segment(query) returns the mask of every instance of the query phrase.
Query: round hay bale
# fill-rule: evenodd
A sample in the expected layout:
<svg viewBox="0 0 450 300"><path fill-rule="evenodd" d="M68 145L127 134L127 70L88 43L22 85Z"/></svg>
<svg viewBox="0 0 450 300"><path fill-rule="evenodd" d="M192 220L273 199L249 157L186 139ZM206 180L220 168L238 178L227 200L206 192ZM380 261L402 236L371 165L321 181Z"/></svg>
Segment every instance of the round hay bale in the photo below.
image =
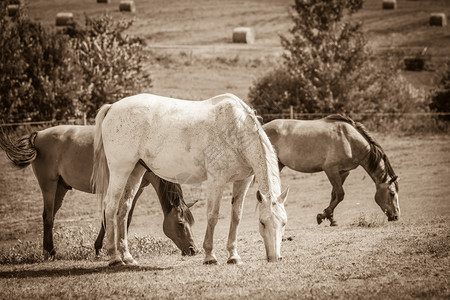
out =
<svg viewBox="0 0 450 300"><path fill-rule="evenodd" d="M69 12L58 12L56 18L56 26L65 26L70 24L73 23L73 13Z"/></svg>
<svg viewBox="0 0 450 300"><path fill-rule="evenodd" d="M421 71L424 69L425 63L425 59L420 57L412 57L408 58L405 58L404 60L405 70L414 71Z"/></svg>
<svg viewBox="0 0 450 300"><path fill-rule="evenodd" d="M233 30L233 33L232 37L233 43L242 43L253 44L255 41L255 34L253 29L249 27L238 27Z"/></svg>
<svg viewBox="0 0 450 300"><path fill-rule="evenodd" d="M11 17L15 16L18 13L19 9L19 5L17 4L10 4L12 5L8 5L7 8L8 16Z"/></svg>
<svg viewBox="0 0 450 300"><path fill-rule="evenodd" d="M119 11L130 12L134 13L136 10L135 4L133 0L122 0L119 5Z"/></svg>
<svg viewBox="0 0 450 300"><path fill-rule="evenodd" d="M447 26L447 18L445 14L446 13L432 13L431 15L430 13L429 24L431 26L440 26L442 27Z"/></svg>
<svg viewBox="0 0 450 300"><path fill-rule="evenodd" d="M395 0L383 0L382 3L382 8L385 9L396 9L397 7L397 1Z"/></svg>

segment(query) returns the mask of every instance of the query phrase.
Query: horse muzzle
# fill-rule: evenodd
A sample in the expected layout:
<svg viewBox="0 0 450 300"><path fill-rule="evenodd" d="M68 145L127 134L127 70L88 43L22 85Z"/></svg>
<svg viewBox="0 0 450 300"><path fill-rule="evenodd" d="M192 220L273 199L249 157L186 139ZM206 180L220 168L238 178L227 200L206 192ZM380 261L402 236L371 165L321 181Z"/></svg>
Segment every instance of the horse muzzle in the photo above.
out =
<svg viewBox="0 0 450 300"><path fill-rule="evenodd" d="M182 256L193 256L197 254L198 252L194 247L190 246L188 251L184 250L182 250Z"/></svg>
<svg viewBox="0 0 450 300"><path fill-rule="evenodd" d="M398 215L393 215L395 216L388 216L388 221L398 221L399 218Z"/></svg>

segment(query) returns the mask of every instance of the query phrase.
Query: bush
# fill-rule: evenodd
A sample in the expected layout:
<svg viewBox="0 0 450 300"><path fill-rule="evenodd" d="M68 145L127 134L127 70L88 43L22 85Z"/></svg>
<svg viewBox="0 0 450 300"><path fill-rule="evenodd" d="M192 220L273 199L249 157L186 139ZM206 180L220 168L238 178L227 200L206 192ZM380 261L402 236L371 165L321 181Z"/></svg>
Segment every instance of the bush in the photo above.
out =
<svg viewBox="0 0 450 300"><path fill-rule="evenodd" d="M39 24L31 21L23 15L21 10L12 18L6 17L6 8L8 2L1 1L0 6L0 112L3 122L37 121L42 120L61 119L73 115L79 87L81 83L76 77L77 67L73 63L73 51L68 42L68 37L55 34L44 28Z"/></svg>
<svg viewBox="0 0 450 300"><path fill-rule="evenodd" d="M81 117L83 113L87 113L88 117L94 117L101 104L114 102L122 98L151 88L150 72L144 68L146 57L141 40L127 36L123 33L133 22L124 20L116 21L110 16L106 15L93 19L86 17L86 25L82 28L75 24L63 31L50 30L28 19L21 10L12 18L6 17L8 1L1 1L0 6L0 111L2 122L10 122L60 120Z"/></svg>
<svg viewBox="0 0 450 300"><path fill-rule="evenodd" d="M431 95L431 101L429 106L432 111L440 113L450 113L450 61L448 61L444 67L439 86L435 89ZM439 118L446 121L450 121L450 115L442 116Z"/></svg>
<svg viewBox="0 0 450 300"><path fill-rule="evenodd" d="M115 102L127 96L151 89L151 80L149 71L143 67L147 59L143 48L143 44L140 39L132 38L123 33L132 25L132 21L126 20L115 21L109 14L96 18L90 18L85 15L86 23L84 28L80 28L75 24L67 29L66 33L72 37L71 43L76 53L77 63L82 67L82 76L84 83L81 94L78 110L87 113L88 117L95 117L97 111L102 104Z"/></svg>

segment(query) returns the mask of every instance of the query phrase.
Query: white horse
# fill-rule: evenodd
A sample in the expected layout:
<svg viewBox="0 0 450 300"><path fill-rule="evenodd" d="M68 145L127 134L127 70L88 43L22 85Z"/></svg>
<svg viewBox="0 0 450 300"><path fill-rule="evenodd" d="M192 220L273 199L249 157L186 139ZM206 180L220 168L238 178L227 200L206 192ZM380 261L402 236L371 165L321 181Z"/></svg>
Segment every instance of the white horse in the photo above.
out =
<svg viewBox="0 0 450 300"><path fill-rule="evenodd" d="M228 263L241 263L241 259L237 251L237 229L241 218L244 198L254 175L258 185L259 217L259 229L264 241L267 259L271 261L281 260L281 240L287 220L284 204L288 191L281 192L281 188L277 157L269 140L252 110L239 98L230 94L220 95L204 101L193 101L173 99L149 94L141 94L123 99L111 105L103 105L96 117L96 131L94 147L94 169L92 181L97 191L104 196L103 206L106 216L106 235L108 251L110 258L109 265L136 263L129 252L127 241L126 220L130 206L146 169L169 181L188 184L205 182L207 187L207 226L203 247L205 251L204 264L217 264L217 259L213 250L213 236L218 217L219 209L223 191L227 183L233 182L232 214L227 246L229 254Z"/></svg>

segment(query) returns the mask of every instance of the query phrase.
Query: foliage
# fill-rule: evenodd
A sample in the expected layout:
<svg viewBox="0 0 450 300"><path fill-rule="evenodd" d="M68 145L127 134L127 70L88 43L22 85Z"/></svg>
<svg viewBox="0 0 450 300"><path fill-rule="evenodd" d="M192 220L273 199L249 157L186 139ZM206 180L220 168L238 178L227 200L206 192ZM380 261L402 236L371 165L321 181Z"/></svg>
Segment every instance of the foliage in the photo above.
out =
<svg viewBox="0 0 450 300"><path fill-rule="evenodd" d="M448 61L444 68L440 83L438 87L432 92L431 98L430 109L436 112L443 113L450 113L450 61ZM441 118L448 121L450 120L450 116L444 116Z"/></svg>
<svg viewBox="0 0 450 300"><path fill-rule="evenodd" d="M40 25L29 20L21 11L12 18L6 16L6 6L9 2L1 1L0 6L0 112L3 122L13 122L35 120L46 120L66 118L74 113L74 103L77 98L77 93L80 82L73 74L77 68L73 63L73 52L68 42L68 37L54 34Z"/></svg>
<svg viewBox="0 0 450 300"><path fill-rule="evenodd" d="M143 68L146 57L141 40L127 36L124 32L133 22L124 20L116 21L110 16L106 15L92 19L86 16L86 25L82 28L75 23L61 31L51 30L29 19L21 9L14 17L6 17L8 1L1 1L0 8L0 112L3 122L39 121L80 117L84 112L91 118L102 104L114 102L124 97L152 87L149 71Z"/></svg>
<svg viewBox="0 0 450 300"><path fill-rule="evenodd" d="M82 69L82 76L84 83L82 92L80 96L80 105L79 110L87 113L89 117L94 117L97 111L102 104L114 102L125 97L142 91L151 87L150 73L143 66L147 58L143 50L143 44L141 40L127 36L124 32L132 25L132 21L123 19L117 22L110 15L105 15L92 19L85 15L86 23L84 29L75 24L65 31L72 37L71 43L76 53L78 63Z"/></svg>
<svg viewBox="0 0 450 300"><path fill-rule="evenodd" d="M292 17L294 24L290 31L290 37L281 36L281 44L288 51L283 57L283 64L255 82L249 93L249 98L260 114L279 113L293 105L295 112L312 113L343 113L351 115L362 114L366 116L357 119L363 121L371 118L370 114L378 112L389 113L401 113L422 111L426 110L423 93L413 87L400 74L401 67L397 61L386 57L381 63L371 59L372 55L367 48L361 23L352 24L344 15L351 14L361 8L362 0L334 0L330 1L318 0L296 0Z"/></svg>

